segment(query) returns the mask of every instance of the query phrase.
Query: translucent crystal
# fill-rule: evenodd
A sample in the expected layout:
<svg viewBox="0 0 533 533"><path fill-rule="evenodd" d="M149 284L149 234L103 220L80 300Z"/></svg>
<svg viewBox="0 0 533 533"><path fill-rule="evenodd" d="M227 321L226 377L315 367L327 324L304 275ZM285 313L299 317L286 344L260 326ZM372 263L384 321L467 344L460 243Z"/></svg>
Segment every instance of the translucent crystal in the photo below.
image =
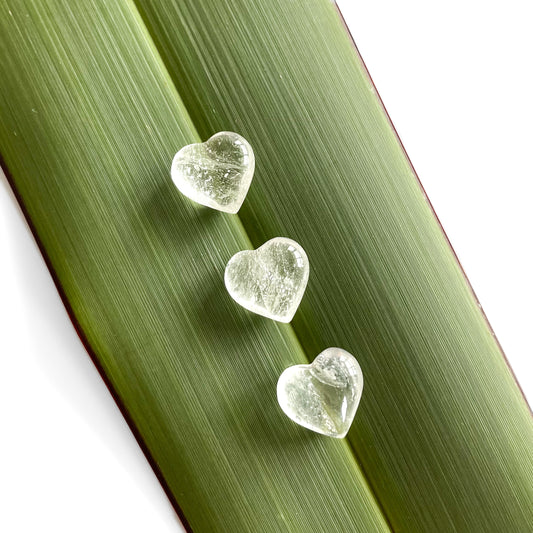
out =
<svg viewBox="0 0 533 533"><path fill-rule="evenodd" d="M310 365L297 365L287 368L281 375L278 381L277 390L278 402L285 414L295 422L314 431L331 437L342 438L346 435L351 425L361 398L363 386L363 378L361 369L356 359L348 352L339 348L332 347L325 350L319 354Z"/></svg>
<svg viewBox="0 0 533 533"><path fill-rule="evenodd" d="M278 237L270 240L254 251L243 251L234 255L228 263L225 272L225 284L229 293L235 301L247 309L256 313L281 322L290 322L294 315L304 294L309 274L309 263L306 253L300 245L291 239Z"/></svg>
<svg viewBox="0 0 533 533"><path fill-rule="evenodd" d="M242 137L236 133L230 132L219 132L203 143L187 145L178 151L172 162L171 176L175 184L182 193L194 201L206 206L229 213L237 213L243 202L249 189L254 172L255 162L253 151L249 143Z"/></svg>

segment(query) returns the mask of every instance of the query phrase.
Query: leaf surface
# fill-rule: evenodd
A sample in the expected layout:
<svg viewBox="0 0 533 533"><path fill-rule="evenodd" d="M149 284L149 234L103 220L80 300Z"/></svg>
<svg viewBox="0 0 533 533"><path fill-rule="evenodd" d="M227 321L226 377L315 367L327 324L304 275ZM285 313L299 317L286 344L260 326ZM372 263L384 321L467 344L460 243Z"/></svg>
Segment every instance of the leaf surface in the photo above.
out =
<svg viewBox="0 0 533 533"><path fill-rule="evenodd" d="M304 2L198 1L79 2L29 0L2 4L0 47L9 75L0 88L0 144L4 164L78 328L171 496L194 531L388 531L387 519L395 531L526 531L532 524L532 427L528 410L432 212L333 6L326 0ZM339 346L356 354L365 374L365 392L348 441L327 439L295 426L280 411L275 400L275 380L286 366L307 361L327 346ZM311 262L310 285L291 328L251 314L231 302L222 282L225 263L235 253L277 235L292 237L305 247ZM225 129L240 132L253 144L257 157L256 176L239 218L199 208L180 195L167 176L172 156L180 147Z"/></svg>

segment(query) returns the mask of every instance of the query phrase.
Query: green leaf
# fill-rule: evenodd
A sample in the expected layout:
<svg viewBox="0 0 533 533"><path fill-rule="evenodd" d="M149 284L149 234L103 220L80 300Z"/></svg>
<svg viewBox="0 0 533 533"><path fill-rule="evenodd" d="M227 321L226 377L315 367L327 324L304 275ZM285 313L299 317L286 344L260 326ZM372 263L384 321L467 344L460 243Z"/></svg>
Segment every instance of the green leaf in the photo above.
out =
<svg viewBox="0 0 533 533"><path fill-rule="evenodd" d="M7 171L75 322L170 495L194 531L529 531L533 525L533 429L527 408L335 10L328 0L210 1L67 2L67 0L5 2L0 9L0 49L8 75L0 88L0 148ZM357 355L365 376L365 392L349 438L341 442L310 433L287 420L276 405L275 384L284 367L309 360L327 346L340 346ZM226 294L222 281L224 265L233 253L278 235L294 238L306 248L312 266L309 287L291 328L241 310ZM239 217L199 208L180 195L169 180L170 160L179 147L225 129L240 132L253 144L257 156L256 176Z"/></svg>

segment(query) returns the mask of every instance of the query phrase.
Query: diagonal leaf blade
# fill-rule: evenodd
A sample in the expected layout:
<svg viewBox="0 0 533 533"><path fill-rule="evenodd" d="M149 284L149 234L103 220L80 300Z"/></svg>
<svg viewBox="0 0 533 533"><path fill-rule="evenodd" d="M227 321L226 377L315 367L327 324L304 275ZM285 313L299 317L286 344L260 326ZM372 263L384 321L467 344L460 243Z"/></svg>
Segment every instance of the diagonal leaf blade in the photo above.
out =
<svg viewBox="0 0 533 533"><path fill-rule="evenodd" d="M533 527L533 427L527 406L393 130L356 51L331 1L315 0L305 2L230 0L222 4L207 1L135 0L202 138L218 130L233 129L245 135L258 150L256 181L239 215L255 246L276 235L288 235L302 243L311 259L312 273L306 298L294 321L294 329L310 359L325 347L339 345L357 355L365 373L365 393L358 418L348 438L395 531L527 531Z"/></svg>
<svg viewBox="0 0 533 533"><path fill-rule="evenodd" d="M288 423L272 399L277 375L294 359L306 359L290 327L255 318L235 306L223 288L222 275L226 260L250 243L238 219L193 206L176 191L168 176L169 162L176 149L199 138L132 3L93 1L74 6L66 1L30 1L0 6L0 44L8 77L2 85L0 144L6 169L79 330L174 500L178 503L191 528L197 531L280 531L339 530L347 523L357 531L388 531L388 527L346 442L322 439Z"/></svg>
<svg viewBox="0 0 533 533"><path fill-rule="evenodd" d="M150 36L131 3L87 2L75 10L65 2L22 2L6 8L1 44L11 77L2 89L0 146L13 183L27 211L50 264L92 350L155 463L194 529L239 531L384 530L388 528L353 455L357 457L395 531L521 531L531 525L531 426L529 413L410 168L358 58L329 2L139 2ZM350 439L351 447L312 436L288 423L273 404L274 381L285 366L310 358L327 345L341 345L359 355L368 385ZM250 316L230 303L220 280L225 261L237 250L250 246L245 230L255 245L280 233L299 239L310 255L313 269L310 288L292 329ZM195 209L168 184L167 167L173 152L182 145L208 136L218 129L236 129L258 146L258 173L240 220Z"/></svg>

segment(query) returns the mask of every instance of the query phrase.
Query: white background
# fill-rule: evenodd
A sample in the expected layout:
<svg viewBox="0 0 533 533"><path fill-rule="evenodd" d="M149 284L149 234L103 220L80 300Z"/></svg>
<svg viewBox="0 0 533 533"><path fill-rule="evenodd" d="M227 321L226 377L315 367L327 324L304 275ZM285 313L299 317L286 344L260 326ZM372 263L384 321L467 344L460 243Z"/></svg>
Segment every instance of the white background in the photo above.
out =
<svg viewBox="0 0 533 533"><path fill-rule="evenodd" d="M530 0L483 1L479 0L452 0L440 4L421 1L340 0L339 5L415 167L527 396L533 400L532 357L533 297L531 239L533 220L531 207L533 96L533 53L532 10ZM11 533L40 531L69 532L178 532L178 522L164 494L108 392L76 336L27 227L3 177L0 182L0 419L3 425L0 440L0 530Z"/></svg>

